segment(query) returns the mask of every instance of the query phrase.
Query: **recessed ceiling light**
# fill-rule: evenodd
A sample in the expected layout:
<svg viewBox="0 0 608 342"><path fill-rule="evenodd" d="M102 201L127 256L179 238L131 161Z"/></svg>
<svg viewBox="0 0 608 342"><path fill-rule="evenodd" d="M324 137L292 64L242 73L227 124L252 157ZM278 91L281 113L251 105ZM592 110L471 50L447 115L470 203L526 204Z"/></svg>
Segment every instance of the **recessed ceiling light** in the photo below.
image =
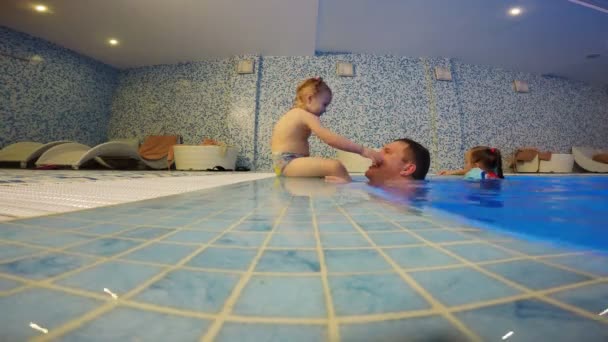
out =
<svg viewBox="0 0 608 342"><path fill-rule="evenodd" d="M116 39L112 38L108 40L108 43L113 46L115 46L119 44L119 41Z"/></svg>
<svg viewBox="0 0 608 342"><path fill-rule="evenodd" d="M522 13L522 9L519 7L512 7L514 8L510 8L508 12L510 16L517 16L521 14Z"/></svg>
<svg viewBox="0 0 608 342"><path fill-rule="evenodd" d="M48 11L48 7L44 5L38 4L40 5L35 5L34 8L37 12L42 12L40 13L46 12Z"/></svg>

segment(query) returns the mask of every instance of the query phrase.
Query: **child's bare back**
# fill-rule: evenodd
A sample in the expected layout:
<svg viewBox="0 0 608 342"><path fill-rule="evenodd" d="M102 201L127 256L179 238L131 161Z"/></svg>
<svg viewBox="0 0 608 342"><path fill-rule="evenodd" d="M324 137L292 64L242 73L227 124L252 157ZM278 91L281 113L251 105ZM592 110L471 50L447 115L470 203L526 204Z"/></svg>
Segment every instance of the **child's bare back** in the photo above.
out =
<svg viewBox="0 0 608 342"><path fill-rule="evenodd" d="M325 143L335 148L345 151L359 154L372 160L375 165L381 163L382 157L379 153L371 149L366 148L330 131L321 124L319 117L324 113L332 98L331 89L319 78L312 78L305 81L298 87L295 107L283 115L275 125L271 143L273 163L276 174L293 177L328 177L333 181L341 180L350 181L351 179L347 171L340 161L309 156L309 137L313 133Z"/></svg>
<svg viewBox="0 0 608 342"><path fill-rule="evenodd" d="M303 116L310 116L314 115L300 108L293 108L281 117L274 127L271 145L271 150L274 152L286 152L295 153L307 156L309 155L309 145L308 140L312 132L304 120Z"/></svg>

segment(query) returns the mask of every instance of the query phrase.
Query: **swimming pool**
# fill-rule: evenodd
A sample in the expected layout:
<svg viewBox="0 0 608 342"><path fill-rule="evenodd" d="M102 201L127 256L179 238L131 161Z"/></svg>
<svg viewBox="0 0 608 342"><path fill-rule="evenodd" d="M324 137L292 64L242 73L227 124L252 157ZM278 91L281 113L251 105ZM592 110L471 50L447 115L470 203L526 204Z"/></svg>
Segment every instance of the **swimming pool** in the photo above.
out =
<svg viewBox="0 0 608 342"><path fill-rule="evenodd" d="M539 189L536 208L564 196L568 184L594 184L593 189L605 189L605 183L600 178L560 178L512 177L499 188L443 178L412 186L407 195L371 188L361 181L346 185L327 184L318 179L262 179L212 189L94 209L0 223L0 308L9 314L0 320L0 340L123 341L379 341L497 341L506 336L512 341L608 341L608 315L599 315L608 305L608 258L596 252L540 243L547 228L526 236L535 236L536 242L506 234L509 215L497 213L501 210L516 212L525 208L523 189ZM516 222L545 217L538 212L529 212ZM503 232L481 227L490 224ZM580 237L579 245L592 243ZM47 331L35 330L30 323Z"/></svg>
<svg viewBox="0 0 608 342"><path fill-rule="evenodd" d="M445 177L434 177L419 190L416 200L411 204L421 209L437 209L450 214L450 218L474 226L499 230L526 238L587 249L594 249L608 253L608 176L521 176L510 176L503 181L468 182L459 178Z"/></svg>

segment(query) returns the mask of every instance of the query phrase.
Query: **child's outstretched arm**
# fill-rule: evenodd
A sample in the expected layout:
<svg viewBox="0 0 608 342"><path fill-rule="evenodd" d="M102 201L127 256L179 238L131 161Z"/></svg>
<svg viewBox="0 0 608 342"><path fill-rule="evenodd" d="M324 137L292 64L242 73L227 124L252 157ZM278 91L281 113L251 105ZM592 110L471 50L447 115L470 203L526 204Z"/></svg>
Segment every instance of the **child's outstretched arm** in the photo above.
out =
<svg viewBox="0 0 608 342"><path fill-rule="evenodd" d="M468 172L466 171L468 170L462 169L458 170L444 170L439 172L438 175L464 175Z"/></svg>
<svg viewBox="0 0 608 342"><path fill-rule="evenodd" d="M319 118L311 114L307 113L303 115L303 121L310 129L310 130L324 142L333 147L348 152L355 153L367 158L371 159L374 165L378 165L382 163L382 155L376 151L355 143L346 138L339 135L322 126Z"/></svg>
<svg viewBox="0 0 608 342"><path fill-rule="evenodd" d="M469 150L465 153L464 160L464 167L463 169L455 170L447 170L441 171L437 174L440 175L464 175L473 167L471 159L471 150Z"/></svg>

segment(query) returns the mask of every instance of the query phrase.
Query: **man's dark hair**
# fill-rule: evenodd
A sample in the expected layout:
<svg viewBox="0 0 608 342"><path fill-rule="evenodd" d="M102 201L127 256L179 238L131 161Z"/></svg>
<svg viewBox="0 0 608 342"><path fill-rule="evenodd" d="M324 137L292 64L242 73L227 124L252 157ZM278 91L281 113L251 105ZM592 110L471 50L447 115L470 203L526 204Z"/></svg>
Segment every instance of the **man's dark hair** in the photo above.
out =
<svg viewBox="0 0 608 342"><path fill-rule="evenodd" d="M423 146L417 142L413 140L406 138L394 140L399 141L408 144L408 147L412 152L413 157L416 168L415 172L412 174L412 178L416 180L424 180L429 169L430 165L430 154L428 150Z"/></svg>

